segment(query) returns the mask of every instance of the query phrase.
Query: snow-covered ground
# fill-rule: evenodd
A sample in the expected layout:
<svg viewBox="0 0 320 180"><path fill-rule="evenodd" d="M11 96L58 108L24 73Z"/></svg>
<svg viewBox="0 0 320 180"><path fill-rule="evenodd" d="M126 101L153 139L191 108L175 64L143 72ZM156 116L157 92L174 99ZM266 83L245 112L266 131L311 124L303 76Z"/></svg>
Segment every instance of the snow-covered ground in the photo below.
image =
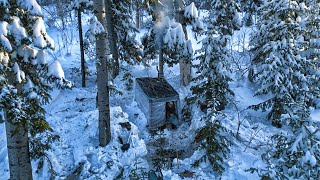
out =
<svg viewBox="0 0 320 180"><path fill-rule="evenodd" d="M122 96L118 95L111 97L111 119L112 141L105 147L99 147L98 140L98 112L96 108L96 94L95 75L87 77L87 88L81 88L81 81L80 76L74 68L80 68L80 63L78 43L74 41L71 47L71 55L59 57L55 52L55 56L49 56L49 62L52 62L54 57L60 62L67 78L75 83L76 87L71 90L55 90L51 92L52 98L51 103L45 106L48 121L60 139L52 145L52 149L47 153L52 165L53 169L57 174L56 179L63 179L75 171L77 167L82 167L81 179L112 179L122 176L128 178L128 174L139 167L146 172L153 168L152 162L150 160L154 154L155 148L154 143L161 137L165 138L166 147L178 149L187 149L186 157L179 157L173 160L171 169L163 169L164 179L183 179L178 175L186 170L194 173L192 179L215 179L216 175L212 171L209 163L203 163L197 168L190 167L192 163L202 155L204 151L193 151L193 141L196 122L182 124L177 130L166 130L160 135L152 135L146 128L146 119L134 100L134 91L125 91ZM253 167L264 167L261 156L269 141L269 136L278 131L265 117L266 113L247 110L248 106L261 102L264 97L254 97L255 86L246 80L245 76L234 72L234 81L231 86L235 93L235 103L229 105L225 111L226 117L223 122L230 132L236 134L240 121L239 138L234 140L229 157L226 161L226 169L221 179L259 179L258 175L245 171ZM5 130L5 126L3 122L0 126L0 179L9 179L9 174ZM177 65L172 67L165 67L166 78L180 94L181 102L188 93L188 89L179 85L179 69ZM132 70L133 76L138 77L148 76L153 77L157 76L156 66L147 67L137 66ZM50 179L49 164L45 163L44 168L36 173L37 161L32 161L35 179ZM234 38L235 49L241 51L241 47L247 46L247 41L240 41ZM130 144L130 148L126 151L122 152L119 137ZM55 29L48 29L48 32L57 43L59 32ZM313 119L320 121L320 110L315 110L312 114ZM190 29L187 29L195 49L199 49L200 45L192 38ZM89 69L94 75L96 65L92 62L88 62ZM120 122L130 122L131 130L121 127ZM245 54L239 65L245 65L248 58ZM248 29L244 29L236 34L240 36L247 33ZM136 36L140 38L145 31L143 30ZM121 74L115 82L120 83ZM120 89L124 86L119 85Z"/></svg>

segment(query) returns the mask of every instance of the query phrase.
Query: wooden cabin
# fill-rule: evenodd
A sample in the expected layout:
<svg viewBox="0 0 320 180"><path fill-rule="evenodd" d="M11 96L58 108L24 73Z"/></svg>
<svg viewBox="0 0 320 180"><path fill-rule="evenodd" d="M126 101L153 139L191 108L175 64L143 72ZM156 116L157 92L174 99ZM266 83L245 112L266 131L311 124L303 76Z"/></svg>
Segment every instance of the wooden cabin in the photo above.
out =
<svg viewBox="0 0 320 180"><path fill-rule="evenodd" d="M173 102L174 107L175 115L177 119L177 122L180 122L180 108L179 95L175 89L163 78L155 78L145 77L143 78L136 78L135 93L135 99L139 107L144 114L147 119L147 123L148 129L152 130L165 125L168 121L168 104L172 105Z"/></svg>

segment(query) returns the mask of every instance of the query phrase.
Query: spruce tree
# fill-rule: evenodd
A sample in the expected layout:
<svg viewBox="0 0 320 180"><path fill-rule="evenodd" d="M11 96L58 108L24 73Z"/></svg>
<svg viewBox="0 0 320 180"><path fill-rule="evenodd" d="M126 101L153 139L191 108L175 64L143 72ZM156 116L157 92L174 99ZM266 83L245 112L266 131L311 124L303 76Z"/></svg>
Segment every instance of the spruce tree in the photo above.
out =
<svg viewBox="0 0 320 180"><path fill-rule="evenodd" d="M212 9L210 9L209 14L205 21L207 22L207 28L202 34L206 36L202 41L202 47L199 51L198 59L200 63L194 66L197 68L197 77L194 78L194 86L191 87L192 95L186 99L188 103L198 104L204 113L202 120L206 122L204 127L198 130L195 141L201 142L200 149L205 149L207 153L193 164L196 165L200 162L207 159L212 164L213 170L221 174L224 170L224 161L229 151L230 142L226 136L226 129L220 121L223 117L221 112L230 101L234 94L229 86L229 82L232 80L229 75L230 71L230 65L231 53L228 45L234 30L238 29L241 25L238 14L239 8L238 4L234 1L226 0L216 0L211 2Z"/></svg>
<svg viewBox="0 0 320 180"><path fill-rule="evenodd" d="M319 96L319 88L313 85L319 85L319 74L315 72L318 68L319 46L317 45L318 27L316 11L317 7L313 8L310 3L308 8L304 2L290 1L275 1L269 0L262 7L261 16L258 25L258 31L254 33L252 41L254 45L255 59L258 71L256 75L257 81L261 84L261 88L257 92L257 94L265 94L270 93L271 99L252 107L265 110L270 107L271 111L268 116L276 125L283 125L285 130L272 136L273 143L271 149L266 152L263 157L267 164L267 169L259 169L259 173L263 178L280 179L317 179L319 174L319 165L318 161L320 158L319 149L320 147L319 124L310 118L310 108L314 99Z"/></svg>
<svg viewBox="0 0 320 180"><path fill-rule="evenodd" d="M301 20L306 12L306 7L294 1L284 0L286 1L276 1L268 0L262 7L260 12L261 14L257 25L258 29L251 37L252 50L254 54L253 65L257 71L255 75L256 82L262 86L256 91L256 95L272 94L270 99L258 104L250 107L254 109L261 109L265 111L270 108L267 118L271 120L273 125L280 127L283 123L281 116L292 111L292 105L300 101L311 103L314 96L313 86L312 82L316 81L317 77L310 74L309 70L315 62L302 55L302 51L308 47L308 43L304 39L305 35L303 21ZM303 94L303 99L301 99Z"/></svg>
<svg viewBox="0 0 320 180"><path fill-rule="evenodd" d="M37 158L44 157L45 153L50 147L50 143L58 137L52 134L52 130L45 119L45 111L42 106L50 101L50 96L49 92L54 84L62 88L67 87L71 87L71 83L65 80L61 66L58 61L53 62L49 67L46 58L46 49L54 47L53 41L46 32L45 26L42 17L41 8L35 0L12 0L8 1L0 1L0 8L1 12L0 19L0 109L4 109L8 150L10 174L10 179L32 179L32 173L30 160L30 156Z"/></svg>
<svg viewBox="0 0 320 180"><path fill-rule="evenodd" d="M140 64L142 61L142 48L140 43L136 39L136 33L138 33L138 30L135 25L135 19L133 15L133 11L134 11L132 3L134 1L128 0L123 0L121 1L113 0L112 10L114 18L114 26L116 34L118 52L120 63L120 70L123 71L122 81L124 81L128 90L131 90L133 87L133 77L130 72L134 65Z"/></svg>
<svg viewBox="0 0 320 180"><path fill-rule="evenodd" d="M244 12L243 22L245 26L249 27L253 25L255 22L254 23L254 18L257 14L258 9L263 2L262 0L241 0L241 11Z"/></svg>
<svg viewBox="0 0 320 180"><path fill-rule="evenodd" d="M234 30L240 27L238 12L239 10L238 4L234 1L225 1L217 0L211 2L212 9L205 21L207 22L207 30L202 33L206 36L202 42L202 48L198 51L199 56L196 58L201 62L195 66L197 69L197 77L193 79L196 85L191 88L194 96L202 106L206 106L205 109L211 109L215 111L223 110L230 100L230 97L234 94L229 87L229 82L232 80L229 75L231 54L228 45L231 36Z"/></svg>
<svg viewBox="0 0 320 180"><path fill-rule="evenodd" d="M113 9L114 17L118 18L114 18L115 28L117 34L118 48L122 50L120 51L119 52L119 56L122 61L132 65L139 63L142 59L141 48L139 43L135 39L136 34L138 30L135 26L134 21L132 5L132 1L128 0L125 0L121 1L114 1L113 4Z"/></svg>
<svg viewBox="0 0 320 180"><path fill-rule="evenodd" d="M319 151L320 145L320 134L319 123L315 122L310 118L310 114L303 104L299 104L301 105L296 105L296 111L293 116L288 116L287 120L295 122L292 127L288 128L286 132L278 133L272 137L273 147L263 154L262 158L267 164L267 169L265 169L258 171L260 176L269 178L274 179L317 179L320 172L320 167L319 163L320 155Z"/></svg>
<svg viewBox="0 0 320 180"><path fill-rule="evenodd" d="M154 60L158 54L159 60L159 77L163 77L163 66L165 62L170 66L179 63L180 69L181 84L186 86L190 83L191 75L191 63L193 59L193 51L192 44L190 40L188 40L186 27L187 23L192 25L194 30L199 31L203 29L203 24L199 21L198 16L198 12L196 8L193 3L185 8L182 1L169 1L167 6L158 4L155 14L156 20L153 26L150 31L145 34L142 39L142 43L144 47L144 57L145 61ZM170 15L175 18L170 19ZM169 12L166 14L163 12Z"/></svg>

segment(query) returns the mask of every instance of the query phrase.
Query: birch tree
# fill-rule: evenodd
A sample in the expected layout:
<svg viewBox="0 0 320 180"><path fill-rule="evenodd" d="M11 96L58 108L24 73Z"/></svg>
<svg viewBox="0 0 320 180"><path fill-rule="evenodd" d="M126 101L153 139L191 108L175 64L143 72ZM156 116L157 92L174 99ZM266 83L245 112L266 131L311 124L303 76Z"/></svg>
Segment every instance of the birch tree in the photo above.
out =
<svg viewBox="0 0 320 180"><path fill-rule="evenodd" d="M107 65L111 58L110 57L111 55L106 31L106 13L105 9L106 5L104 0L94 0L94 13L96 17L96 21L97 27L101 27L100 30L97 30L96 39L96 56L97 60L96 64L97 74L97 85L98 89L97 98L97 102L99 113L99 140L100 146L105 146L109 143L111 139L110 122L110 116L109 97L108 74L108 70Z"/></svg>
<svg viewBox="0 0 320 180"><path fill-rule="evenodd" d="M53 40L47 35L42 15L41 8L35 0L14 0L8 1L4 0L0 0L0 100L0 109L4 109L7 141L8 154L10 173L10 179L32 179L32 167L30 161L31 156L37 158L43 157L46 150L51 147L48 143L53 141L56 137L50 133L52 130L45 119L45 111L41 105L48 103L50 99L50 95L48 91L52 88L51 83L55 84L59 87L70 87L72 84L65 80L63 71L59 62L55 61L49 67L46 58L46 53L45 49L54 47Z"/></svg>

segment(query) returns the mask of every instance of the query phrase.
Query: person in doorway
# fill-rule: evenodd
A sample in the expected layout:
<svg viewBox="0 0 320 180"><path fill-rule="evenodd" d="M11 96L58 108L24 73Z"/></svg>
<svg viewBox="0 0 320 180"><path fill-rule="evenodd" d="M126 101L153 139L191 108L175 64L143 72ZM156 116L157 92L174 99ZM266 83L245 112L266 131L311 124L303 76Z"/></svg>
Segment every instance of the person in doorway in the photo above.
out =
<svg viewBox="0 0 320 180"><path fill-rule="evenodd" d="M174 102L167 102L166 105L166 118L168 123L171 124L172 124L172 128L175 129L178 125L179 121L178 123L178 120L176 112L176 108Z"/></svg>

